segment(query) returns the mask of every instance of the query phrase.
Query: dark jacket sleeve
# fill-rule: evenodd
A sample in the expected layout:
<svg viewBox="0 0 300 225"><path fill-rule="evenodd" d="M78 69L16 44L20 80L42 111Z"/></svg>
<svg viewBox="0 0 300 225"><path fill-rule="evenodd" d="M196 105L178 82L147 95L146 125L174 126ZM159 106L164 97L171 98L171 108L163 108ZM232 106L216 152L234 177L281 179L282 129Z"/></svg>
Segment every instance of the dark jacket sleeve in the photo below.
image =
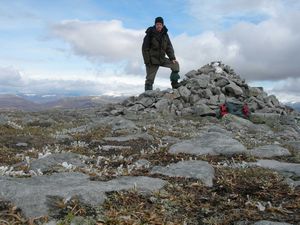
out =
<svg viewBox="0 0 300 225"><path fill-rule="evenodd" d="M166 35L168 44L167 45L166 53L170 60L176 60L176 57L175 56L173 47L169 37L167 33Z"/></svg>
<svg viewBox="0 0 300 225"><path fill-rule="evenodd" d="M150 36L149 32L147 32L145 37L144 38L142 47L142 51L144 62L145 64L149 64L151 63L150 58Z"/></svg>

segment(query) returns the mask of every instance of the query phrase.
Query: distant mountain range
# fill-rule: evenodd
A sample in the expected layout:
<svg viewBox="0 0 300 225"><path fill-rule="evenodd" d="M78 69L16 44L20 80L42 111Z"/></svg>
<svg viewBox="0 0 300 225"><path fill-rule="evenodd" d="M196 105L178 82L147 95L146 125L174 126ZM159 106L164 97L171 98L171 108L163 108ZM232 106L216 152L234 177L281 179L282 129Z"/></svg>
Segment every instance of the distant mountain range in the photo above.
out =
<svg viewBox="0 0 300 225"><path fill-rule="evenodd" d="M119 97L102 95L104 96L77 96L73 97L53 95L34 95L22 94L18 95L6 94L0 94L0 110L13 110L34 111L38 111L58 108L62 109L87 108L99 107L111 103L115 103L120 102L126 98L123 96ZM289 106L300 112L300 102L293 103L289 102L284 104Z"/></svg>
<svg viewBox="0 0 300 225"><path fill-rule="evenodd" d="M121 101L126 97L102 96L81 96L77 97L51 96L47 97L34 95L21 95L2 94L0 97L0 110L11 110L34 111L38 111L57 108L61 109L88 108L99 107L111 103L116 103Z"/></svg>
<svg viewBox="0 0 300 225"><path fill-rule="evenodd" d="M300 102L295 102L297 103L287 103L285 104L291 107L300 112Z"/></svg>

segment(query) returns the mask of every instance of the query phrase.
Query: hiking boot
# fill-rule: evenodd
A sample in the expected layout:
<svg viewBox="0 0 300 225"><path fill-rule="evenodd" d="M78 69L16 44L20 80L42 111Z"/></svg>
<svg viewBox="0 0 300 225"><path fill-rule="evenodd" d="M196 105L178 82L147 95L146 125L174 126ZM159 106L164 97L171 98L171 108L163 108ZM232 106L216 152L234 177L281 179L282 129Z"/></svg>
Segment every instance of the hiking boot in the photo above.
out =
<svg viewBox="0 0 300 225"><path fill-rule="evenodd" d="M178 81L172 81L171 84L172 88L175 89L179 88L181 85L182 84L178 83Z"/></svg>
<svg viewBox="0 0 300 225"><path fill-rule="evenodd" d="M170 81L173 82L177 82L180 78L180 74L179 76L178 72L174 72L172 71L170 75Z"/></svg>
<svg viewBox="0 0 300 225"><path fill-rule="evenodd" d="M151 84L145 84L145 91L149 90L153 90L153 85Z"/></svg>

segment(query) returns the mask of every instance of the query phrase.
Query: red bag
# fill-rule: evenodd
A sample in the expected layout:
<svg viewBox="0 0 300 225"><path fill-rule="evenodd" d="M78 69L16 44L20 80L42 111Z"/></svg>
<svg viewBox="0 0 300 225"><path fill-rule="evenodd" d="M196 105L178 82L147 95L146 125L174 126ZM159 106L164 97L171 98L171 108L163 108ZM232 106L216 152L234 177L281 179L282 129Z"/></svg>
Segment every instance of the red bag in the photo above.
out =
<svg viewBox="0 0 300 225"><path fill-rule="evenodd" d="M227 108L225 104L221 104L223 105L220 105L220 116L222 117L228 113L228 112Z"/></svg>

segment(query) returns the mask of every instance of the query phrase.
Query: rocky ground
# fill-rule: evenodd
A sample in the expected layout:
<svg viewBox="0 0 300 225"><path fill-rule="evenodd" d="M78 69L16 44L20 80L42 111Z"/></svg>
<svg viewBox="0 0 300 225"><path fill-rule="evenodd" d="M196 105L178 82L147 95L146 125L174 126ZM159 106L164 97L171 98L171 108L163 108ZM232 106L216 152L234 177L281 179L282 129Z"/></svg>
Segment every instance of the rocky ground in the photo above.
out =
<svg viewBox="0 0 300 225"><path fill-rule="evenodd" d="M171 224L235 224L239 225L254 224L259 225L300 224L300 127L299 114L284 106L273 96L269 96L260 88L249 87L232 69L219 63L213 63L188 73L179 90L148 91L136 97L132 97L119 104L112 104L102 108L94 108L79 110L55 110L40 112L0 112L0 224ZM216 118L217 106L226 101L247 102L252 111L251 118L245 119L229 113L222 118Z"/></svg>

